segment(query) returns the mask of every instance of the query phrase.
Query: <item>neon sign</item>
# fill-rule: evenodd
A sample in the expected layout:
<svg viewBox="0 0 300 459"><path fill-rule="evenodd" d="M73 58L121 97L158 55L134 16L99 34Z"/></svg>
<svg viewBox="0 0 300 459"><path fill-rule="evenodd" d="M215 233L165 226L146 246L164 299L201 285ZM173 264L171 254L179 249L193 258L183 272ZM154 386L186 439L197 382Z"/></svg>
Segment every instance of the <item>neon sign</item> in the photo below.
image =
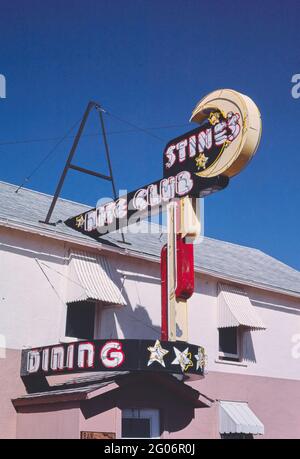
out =
<svg viewBox="0 0 300 459"><path fill-rule="evenodd" d="M195 197L205 197L228 186L229 178L241 171L254 155L259 144L261 133L261 119L259 111L255 104L249 97L232 90L222 89L213 92L199 101L192 114L191 121L200 124L200 126L170 141L166 146L163 153L163 178L108 203L102 204L91 210L64 221L66 225L78 231L96 238L108 232L117 230L132 223L136 223L137 219L144 218L150 211L163 209L172 199L186 196Z"/></svg>
<svg viewBox="0 0 300 459"><path fill-rule="evenodd" d="M154 371L171 372L175 374L191 374L202 376L204 371L205 363L205 351L203 347L183 342L175 342L155 340L126 340L112 339L110 340L102 340L82 341L23 350L22 355L21 376L49 376L57 374L63 374L100 371Z"/></svg>

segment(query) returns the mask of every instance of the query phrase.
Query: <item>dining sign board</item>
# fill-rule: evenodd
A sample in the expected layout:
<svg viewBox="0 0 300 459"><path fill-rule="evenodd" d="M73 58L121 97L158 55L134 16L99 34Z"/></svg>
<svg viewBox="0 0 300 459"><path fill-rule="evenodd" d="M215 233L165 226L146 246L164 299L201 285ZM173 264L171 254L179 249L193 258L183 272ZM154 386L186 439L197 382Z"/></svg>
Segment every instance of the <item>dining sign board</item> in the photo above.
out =
<svg viewBox="0 0 300 459"><path fill-rule="evenodd" d="M22 350L21 377L43 377L64 374L108 371L126 371L163 372L188 375L203 376L206 360L204 347L181 341L140 340L134 339L110 339L106 340L79 341L31 349Z"/></svg>
<svg viewBox="0 0 300 459"><path fill-rule="evenodd" d="M248 97L233 90L221 89L211 93L200 101L193 111L191 121L199 124L200 126L168 142L163 152L163 177L156 181L124 195L113 201L99 204L93 209L70 218L65 221L66 225L82 233L95 238L133 223L156 211L164 209L168 203L176 198L182 198L186 196L201 198L223 189L227 186L231 177L237 174L244 168L254 155L258 147L261 135L261 119L259 110L253 101Z"/></svg>

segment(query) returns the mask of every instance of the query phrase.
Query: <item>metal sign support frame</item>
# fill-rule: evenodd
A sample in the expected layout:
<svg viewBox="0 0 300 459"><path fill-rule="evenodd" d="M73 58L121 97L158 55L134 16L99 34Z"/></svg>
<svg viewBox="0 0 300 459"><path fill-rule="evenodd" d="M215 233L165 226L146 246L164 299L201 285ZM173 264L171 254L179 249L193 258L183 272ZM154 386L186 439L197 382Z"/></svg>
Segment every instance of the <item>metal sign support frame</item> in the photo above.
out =
<svg viewBox="0 0 300 459"><path fill-rule="evenodd" d="M59 197L67 174L70 169L86 174L94 176L100 179L110 181L112 185L113 196L116 201L117 196L109 150L103 116L104 111L98 102L90 101L88 104L83 116L78 130L71 148L64 168L58 183L50 206L45 220L40 222L52 225L56 225L56 223L50 221L56 204ZM109 170L109 175L107 175L88 169L79 166L72 163L77 147L88 118L93 108L94 108L98 111L100 120L101 131L103 138L107 162ZM124 236L122 232L122 237L124 242Z"/></svg>

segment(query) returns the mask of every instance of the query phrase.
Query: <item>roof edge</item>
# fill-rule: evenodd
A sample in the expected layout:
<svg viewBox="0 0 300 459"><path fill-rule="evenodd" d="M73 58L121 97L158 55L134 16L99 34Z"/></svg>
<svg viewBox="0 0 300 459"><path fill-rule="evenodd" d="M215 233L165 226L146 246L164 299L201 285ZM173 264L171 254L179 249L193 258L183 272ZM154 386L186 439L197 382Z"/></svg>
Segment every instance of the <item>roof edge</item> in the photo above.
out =
<svg viewBox="0 0 300 459"><path fill-rule="evenodd" d="M30 192L44 196L46 196L52 199L53 199L54 195L53 195L22 186L22 188L20 188L20 191L23 190L27 192ZM68 199L60 197L59 196L59 201L63 201L80 206L87 207L88 209L92 209L93 207L86 204L75 201ZM20 186L9 182L7 182L0 180L0 184L1 184L7 185L16 189L13 191L16 191L19 187Z"/></svg>

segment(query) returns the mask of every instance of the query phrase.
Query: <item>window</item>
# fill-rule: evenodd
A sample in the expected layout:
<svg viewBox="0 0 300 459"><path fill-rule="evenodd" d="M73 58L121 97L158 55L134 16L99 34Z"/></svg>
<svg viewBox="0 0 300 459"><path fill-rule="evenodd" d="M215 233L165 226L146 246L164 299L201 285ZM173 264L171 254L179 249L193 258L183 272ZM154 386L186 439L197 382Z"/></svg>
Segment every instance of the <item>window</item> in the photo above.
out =
<svg viewBox="0 0 300 459"><path fill-rule="evenodd" d="M223 360L239 361L241 357L240 331L238 327L230 327L226 328L219 328L219 358Z"/></svg>
<svg viewBox="0 0 300 459"><path fill-rule="evenodd" d="M160 438L159 415L159 411L152 409L123 409L122 412L122 438Z"/></svg>
<svg viewBox="0 0 300 459"><path fill-rule="evenodd" d="M93 302L83 301L85 302L77 302L71 303L67 305L66 332L66 336L82 339L94 339L95 309L95 303Z"/></svg>

